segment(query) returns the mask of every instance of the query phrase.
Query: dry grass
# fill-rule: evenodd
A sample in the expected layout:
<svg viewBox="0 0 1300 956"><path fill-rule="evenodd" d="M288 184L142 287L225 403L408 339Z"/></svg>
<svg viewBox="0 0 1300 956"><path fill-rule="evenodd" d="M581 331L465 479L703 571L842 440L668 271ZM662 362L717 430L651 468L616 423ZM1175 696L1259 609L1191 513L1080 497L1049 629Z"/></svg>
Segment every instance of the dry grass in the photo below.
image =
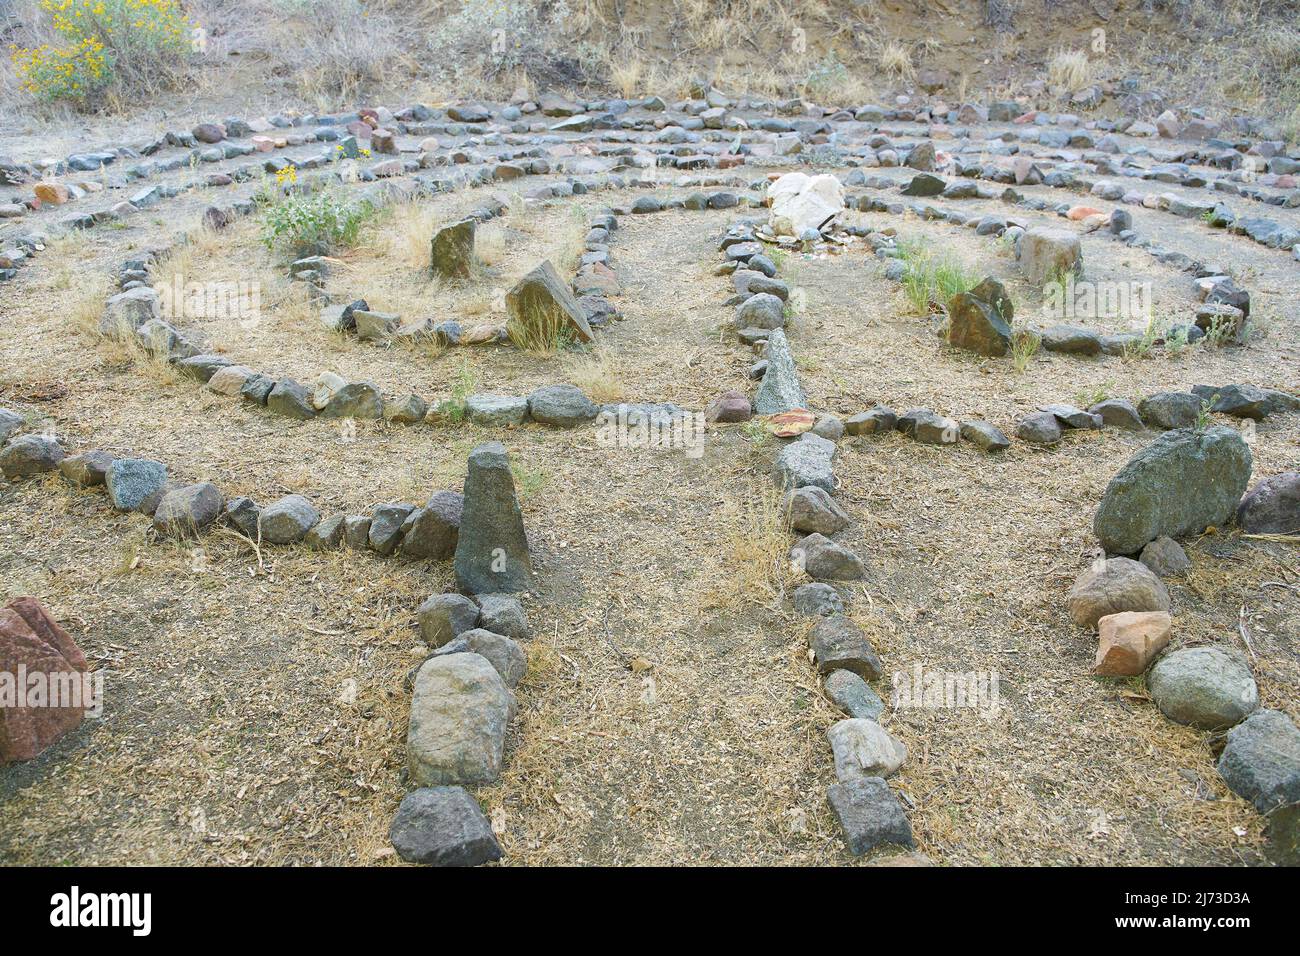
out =
<svg viewBox="0 0 1300 956"><path fill-rule="evenodd" d="M1086 52L1081 50L1060 50L1053 55L1048 64L1047 71L1047 79L1049 87L1062 92L1069 93L1082 89L1092 82L1092 66Z"/></svg>
<svg viewBox="0 0 1300 956"><path fill-rule="evenodd" d="M797 574L790 561L791 532L782 494L767 482L745 497L725 501L717 521L722 530L722 554L715 585L706 596L705 608L735 611L750 603L777 606Z"/></svg>
<svg viewBox="0 0 1300 956"><path fill-rule="evenodd" d="M877 57L877 62L879 66L885 73L903 81L911 81L915 76L915 69L911 52L909 48L895 40L890 40L881 45Z"/></svg>
<svg viewBox="0 0 1300 956"><path fill-rule="evenodd" d="M565 376L566 380L580 388L596 403L618 403L626 397L626 390L620 361L617 356L606 349L597 347L590 352L574 358L567 362Z"/></svg>

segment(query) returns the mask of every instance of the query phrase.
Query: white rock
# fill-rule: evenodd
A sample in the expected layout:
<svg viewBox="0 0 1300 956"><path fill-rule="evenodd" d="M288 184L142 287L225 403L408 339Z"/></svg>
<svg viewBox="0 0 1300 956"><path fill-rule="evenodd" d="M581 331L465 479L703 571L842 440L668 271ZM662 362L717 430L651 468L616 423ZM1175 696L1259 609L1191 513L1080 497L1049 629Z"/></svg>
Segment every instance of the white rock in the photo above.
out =
<svg viewBox="0 0 1300 956"><path fill-rule="evenodd" d="M339 390L348 384L346 379L332 372L323 372L314 380L312 402L314 407L319 410L324 408Z"/></svg>
<svg viewBox="0 0 1300 956"><path fill-rule="evenodd" d="M873 721L866 718L848 718L835 724L826 732L834 753L837 778L844 783L868 777L886 777L897 771L907 759L907 747Z"/></svg>
<svg viewBox="0 0 1300 956"><path fill-rule="evenodd" d="M771 201L769 224L772 232L778 235L798 236L806 229L818 229L844 210L843 186L836 177L826 174L811 177L797 172L783 175L769 186L768 195Z"/></svg>

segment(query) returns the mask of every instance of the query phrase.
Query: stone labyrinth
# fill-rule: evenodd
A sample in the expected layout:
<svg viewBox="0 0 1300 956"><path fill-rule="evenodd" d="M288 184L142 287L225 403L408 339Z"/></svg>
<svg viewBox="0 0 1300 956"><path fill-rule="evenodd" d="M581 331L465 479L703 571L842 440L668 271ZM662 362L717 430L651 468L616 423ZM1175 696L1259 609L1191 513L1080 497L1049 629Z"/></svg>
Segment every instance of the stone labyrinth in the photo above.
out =
<svg viewBox="0 0 1300 956"><path fill-rule="evenodd" d="M0 421L5 597L39 596L5 611L3 661L104 673L103 716L11 710L0 733L0 856L29 862L562 863L600 862L1295 863L1300 797L1300 562L1300 202L1294 153L1203 116L1089 120L1017 106L913 102L891 109L735 100L710 87L693 99L424 106L214 122L37 164L0 166L0 275L5 305ZM282 250L258 242L269 208L325 190L372 211L359 236L336 248Z"/></svg>

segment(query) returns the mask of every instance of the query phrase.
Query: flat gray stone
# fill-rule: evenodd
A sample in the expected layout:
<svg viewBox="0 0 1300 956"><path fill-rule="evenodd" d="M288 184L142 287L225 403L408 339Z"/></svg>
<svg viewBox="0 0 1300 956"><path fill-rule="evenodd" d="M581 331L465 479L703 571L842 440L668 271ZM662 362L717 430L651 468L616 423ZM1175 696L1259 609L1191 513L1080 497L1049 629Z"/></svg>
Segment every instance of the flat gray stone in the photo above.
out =
<svg viewBox="0 0 1300 956"><path fill-rule="evenodd" d="M824 686L827 696L834 704L851 717L875 720L883 713L885 706L883 701L861 676L846 669L835 669L825 676Z"/></svg>
<svg viewBox="0 0 1300 956"><path fill-rule="evenodd" d="M466 400L466 418L476 424L502 426L523 424L529 417L528 399L524 397L490 394L483 393L469 396Z"/></svg>

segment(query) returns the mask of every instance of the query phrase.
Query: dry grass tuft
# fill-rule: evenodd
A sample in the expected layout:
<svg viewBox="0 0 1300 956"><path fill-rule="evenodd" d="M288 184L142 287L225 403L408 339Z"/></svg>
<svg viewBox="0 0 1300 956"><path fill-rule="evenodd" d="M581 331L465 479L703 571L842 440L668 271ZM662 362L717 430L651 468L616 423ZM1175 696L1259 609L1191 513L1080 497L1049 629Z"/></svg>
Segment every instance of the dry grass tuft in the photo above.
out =
<svg viewBox="0 0 1300 956"><path fill-rule="evenodd" d="M1063 92L1073 92L1088 86L1092 78L1092 66L1086 52L1081 50L1060 50L1054 54L1048 64L1048 84L1050 88Z"/></svg>
<svg viewBox="0 0 1300 956"><path fill-rule="evenodd" d="M877 57L878 64L883 71L903 81L911 81L915 75L915 69L911 52L909 48L895 40L891 40L881 45Z"/></svg>
<svg viewBox="0 0 1300 956"><path fill-rule="evenodd" d="M796 573L789 560L791 533L782 493L765 482L754 494L727 501L721 508L718 521L722 529L722 566L716 575L714 583L703 599L704 608L735 611L750 603L769 604L779 601Z"/></svg>
<svg viewBox="0 0 1300 956"><path fill-rule="evenodd" d="M601 347L575 358L569 362L566 373L568 381L580 388L596 403L614 403L623 400L626 391L619 359L611 352Z"/></svg>

